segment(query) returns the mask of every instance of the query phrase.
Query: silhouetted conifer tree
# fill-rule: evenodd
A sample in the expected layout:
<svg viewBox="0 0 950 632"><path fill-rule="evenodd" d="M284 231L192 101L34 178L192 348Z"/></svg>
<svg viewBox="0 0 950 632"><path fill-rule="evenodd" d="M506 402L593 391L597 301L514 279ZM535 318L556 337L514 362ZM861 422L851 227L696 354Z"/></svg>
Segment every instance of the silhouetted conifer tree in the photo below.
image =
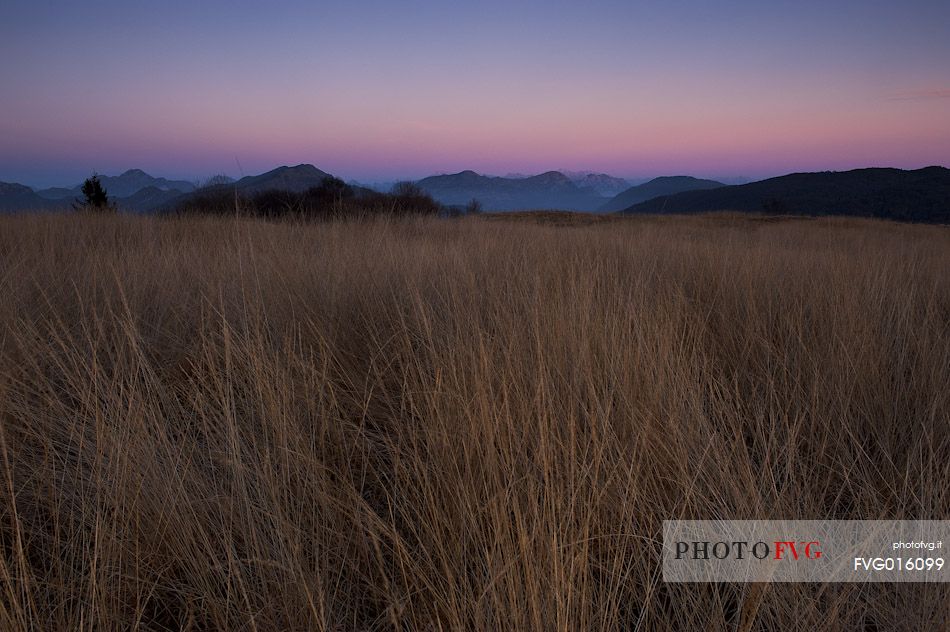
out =
<svg viewBox="0 0 950 632"><path fill-rule="evenodd" d="M100 182L98 175L94 173L91 177L85 180L81 190L85 198L83 203L80 208L84 209L102 211L113 209L109 204L107 192Z"/></svg>

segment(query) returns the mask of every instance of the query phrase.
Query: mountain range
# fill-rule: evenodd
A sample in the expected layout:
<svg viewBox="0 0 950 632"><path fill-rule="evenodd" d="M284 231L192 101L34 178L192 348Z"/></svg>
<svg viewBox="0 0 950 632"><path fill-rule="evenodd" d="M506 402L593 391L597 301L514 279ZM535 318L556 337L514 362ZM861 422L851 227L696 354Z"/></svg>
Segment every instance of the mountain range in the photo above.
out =
<svg viewBox="0 0 950 632"><path fill-rule="evenodd" d="M904 170L889 168L870 168L839 172L796 173L741 185L725 186L708 190L696 190L658 197L632 205L623 211L627 213L697 213L723 210L818 216L825 215L842 215L886 218L905 221L950 223L950 169L933 166L915 170Z"/></svg>
<svg viewBox="0 0 950 632"><path fill-rule="evenodd" d="M112 201L121 211L148 212L169 207L195 193L197 189L193 183L156 178L138 169L132 169L118 176L100 176L100 180ZM243 193L250 194L267 190L278 190L301 192L320 185L330 175L311 165L304 164L291 167L283 166L259 175L248 176L227 184L218 184L213 188L233 188ZM58 210L71 208L72 204L82 199L81 184L74 187L56 187L36 191L24 185L0 182L0 211L29 210Z"/></svg>
<svg viewBox="0 0 950 632"><path fill-rule="evenodd" d="M560 209L584 211L593 211L607 200L591 188L582 188L564 174L554 171L528 177L502 177L481 175L469 169L459 173L433 176L420 180L416 183L437 201L448 206L463 206L474 200L478 200L486 211L505 211L527 209Z"/></svg>
<svg viewBox="0 0 950 632"><path fill-rule="evenodd" d="M438 201L449 206L462 206L476 198L487 211L504 211L534 209L557 209L596 212L614 212L657 196L697 189L724 186L722 183L685 176L662 177L631 187L628 181L605 174L585 172L566 172L553 171L535 176L513 174L503 177L480 175L473 171L464 171L456 174L433 176L421 180L417 183Z"/></svg>
<svg viewBox="0 0 950 632"><path fill-rule="evenodd" d="M111 198L125 198L133 195L146 188L150 187L160 191L177 191L181 193L191 192L196 188L195 184L190 182L181 180L175 181L151 176L140 169L131 169L117 176L99 176L100 181ZM59 187L37 190L36 194L42 198L54 200L68 198L73 199L82 197L81 189L82 185L78 184L71 188Z"/></svg>
<svg viewBox="0 0 950 632"><path fill-rule="evenodd" d="M607 197L612 197L630 187L631 183L625 179L612 176L608 174L586 171L576 171L560 169L556 172L564 175L581 188L591 189L600 196ZM508 179L523 179L531 177L531 174L515 173L510 173L503 176Z"/></svg>
<svg viewBox="0 0 950 632"><path fill-rule="evenodd" d="M195 185L187 181L177 181L154 177L138 169L131 169L117 176L99 176L100 181L112 201L121 209L133 211L148 211L195 190ZM83 197L81 184L70 187L55 187L37 190L20 184L0 183L0 211L29 210L52 210L67 209Z"/></svg>
<svg viewBox="0 0 950 632"><path fill-rule="evenodd" d="M950 222L950 170L941 166L914 170L875 168L838 172L798 173L735 186L686 176L662 177L625 189L612 198L602 195L595 186L583 182L601 182L601 192L627 181L604 174L548 172L534 176L493 177L471 171L427 177L416 184L446 206L463 206L477 198L485 211L545 209L635 213L693 213L726 210L745 212L810 215L850 215L888 218L909 221ZM331 175L309 164L282 166L262 174L199 189L187 181L157 178L135 168L117 176L100 176L114 204L123 211L150 212L173 207L204 191L232 190L248 195L272 189L300 193L321 185ZM81 186L35 190L21 184L0 182L0 211L68 209L81 195ZM372 192L369 188L353 187L358 196Z"/></svg>

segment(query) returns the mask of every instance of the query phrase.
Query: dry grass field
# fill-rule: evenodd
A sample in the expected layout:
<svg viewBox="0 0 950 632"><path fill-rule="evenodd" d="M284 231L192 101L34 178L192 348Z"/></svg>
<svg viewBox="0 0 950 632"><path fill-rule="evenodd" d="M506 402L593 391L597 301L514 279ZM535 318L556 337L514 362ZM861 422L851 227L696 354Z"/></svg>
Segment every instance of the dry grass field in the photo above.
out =
<svg viewBox="0 0 950 632"><path fill-rule="evenodd" d="M0 217L0 631L196 630L945 630L950 616L950 586L914 584L664 584L659 563L661 520L675 518L950 518L950 228L856 220L746 218L734 216L640 218L598 222L414 219L302 224L219 218L162 219L65 215Z"/></svg>

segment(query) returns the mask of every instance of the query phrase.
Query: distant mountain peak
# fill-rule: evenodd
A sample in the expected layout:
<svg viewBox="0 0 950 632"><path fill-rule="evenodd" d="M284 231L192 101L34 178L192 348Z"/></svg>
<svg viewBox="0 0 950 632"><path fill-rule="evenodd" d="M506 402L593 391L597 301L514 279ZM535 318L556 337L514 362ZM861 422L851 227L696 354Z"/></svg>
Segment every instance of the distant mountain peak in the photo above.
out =
<svg viewBox="0 0 950 632"><path fill-rule="evenodd" d="M17 183L0 182L0 211L12 211L35 210L43 209L48 207L49 201L37 195L30 187Z"/></svg>
<svg viewBox="0 0 950 632"><path fill-rule="evenodd" d="M444 174L425 178L419 182L424 183L436 188L448 188L462 186L479 186L492 180L493 178L479 174L472 170L465 170L460 172L451 174Z"/></svg>
<svg viewBox="0 0 950 632"><path fill-rule="evenodd" d="M323 174L324 172L316 167L312 164L306 163L302 163L297 165L291 166L285 166L280 168L285 170L302 173L319 173Z"/></svg>
<svg viewBox="0 0 950 632"><path fill-rule="evenodd" d="M550 171L530 177L492 177L479 174L472 170L466 170L453 174L443 174L422 179L417 183L438 201L448 205L465 205L474 199L480 201L486 210L547 209L557 208L571 210L593 210L606 199L589 188L581 188L559 171Z"/></svg>
<svg viewBox="0 0 950 632"><path fill-rule="evenodd" d="M262 174L254 176L246 176L234 183L228 185L247 192L262 191L272 189L299 193L320 185L326 179L332 176L311 164L304 163L292 166L283 165Z"/></svg>
<svg viewBox="0 0 950 632"><path fill-rule="evenodd" d="M538 180L559 181L571 181L571 179L560 171L551 170L531 177Z"/></svg>
<svg viewBox="0 0 950 632"><path fill-rule="evenodd" d="M699 181L699 179L692 176L684 175L675 175L671 176L662 176L654 178L646 183L644 184L665 182L684 181Z"/></svg>
<svg viewBox="0 0 950 632"><path fill-rule="evenodd" d="M14 183L0 182L0 194L15 194L32 193L33 189L25 185Z"/></svg>
<svg viewBox="0 0 950 632"><path fill-rule="evenodd" d="M711 180L704 180L689 176L661 176L642 184L631 187L618 194L598 209L603 212L611 212L620 211L634 205L657 197L695 190L713 189L725 186L723 183Z"/></svg>
<svg viewBox="0 0 950 632"><path fill-rule="evenodd" d="M151 187L164 191L190 192L195 188L193 183L181 180L177 181L159 177L153 177L141 169L133 168L125 171L117 176L112 176L97 174L101 183L106 190L110 198L123 198L131 196L146 188ZM81 184L70 187L54 187L41 190L36 192L42 199L59 201L74 199L82 195Z"/></svg>
<svg viewBox="0 0 950 632"><path fill-rule="evenodd" d="M257 176L248 176L252 178L257 178L265 176L278 175L287 175L303 177L318 177L322 178L330 175L311 164L307 163L302 163L294 166L282 165Z"/></svg>

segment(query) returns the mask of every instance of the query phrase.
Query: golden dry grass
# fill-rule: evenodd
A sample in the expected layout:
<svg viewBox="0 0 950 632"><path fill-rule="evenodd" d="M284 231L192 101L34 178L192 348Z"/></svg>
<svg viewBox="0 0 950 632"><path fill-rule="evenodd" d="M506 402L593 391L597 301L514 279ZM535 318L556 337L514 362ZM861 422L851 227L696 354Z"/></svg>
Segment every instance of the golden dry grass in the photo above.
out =
<svg viewBox="0 0 950 632"><path fill-rule="evenodd" d="M437 219L298 225L227 219L21 216L0 218L0 630L734 630L945 629L950 610L948 585L666 585L659 574L661 520L673 518L949 518L950 509L950 229L853 220L749 221L739 217L641 218L565 228L523 222Z"/></svg>

